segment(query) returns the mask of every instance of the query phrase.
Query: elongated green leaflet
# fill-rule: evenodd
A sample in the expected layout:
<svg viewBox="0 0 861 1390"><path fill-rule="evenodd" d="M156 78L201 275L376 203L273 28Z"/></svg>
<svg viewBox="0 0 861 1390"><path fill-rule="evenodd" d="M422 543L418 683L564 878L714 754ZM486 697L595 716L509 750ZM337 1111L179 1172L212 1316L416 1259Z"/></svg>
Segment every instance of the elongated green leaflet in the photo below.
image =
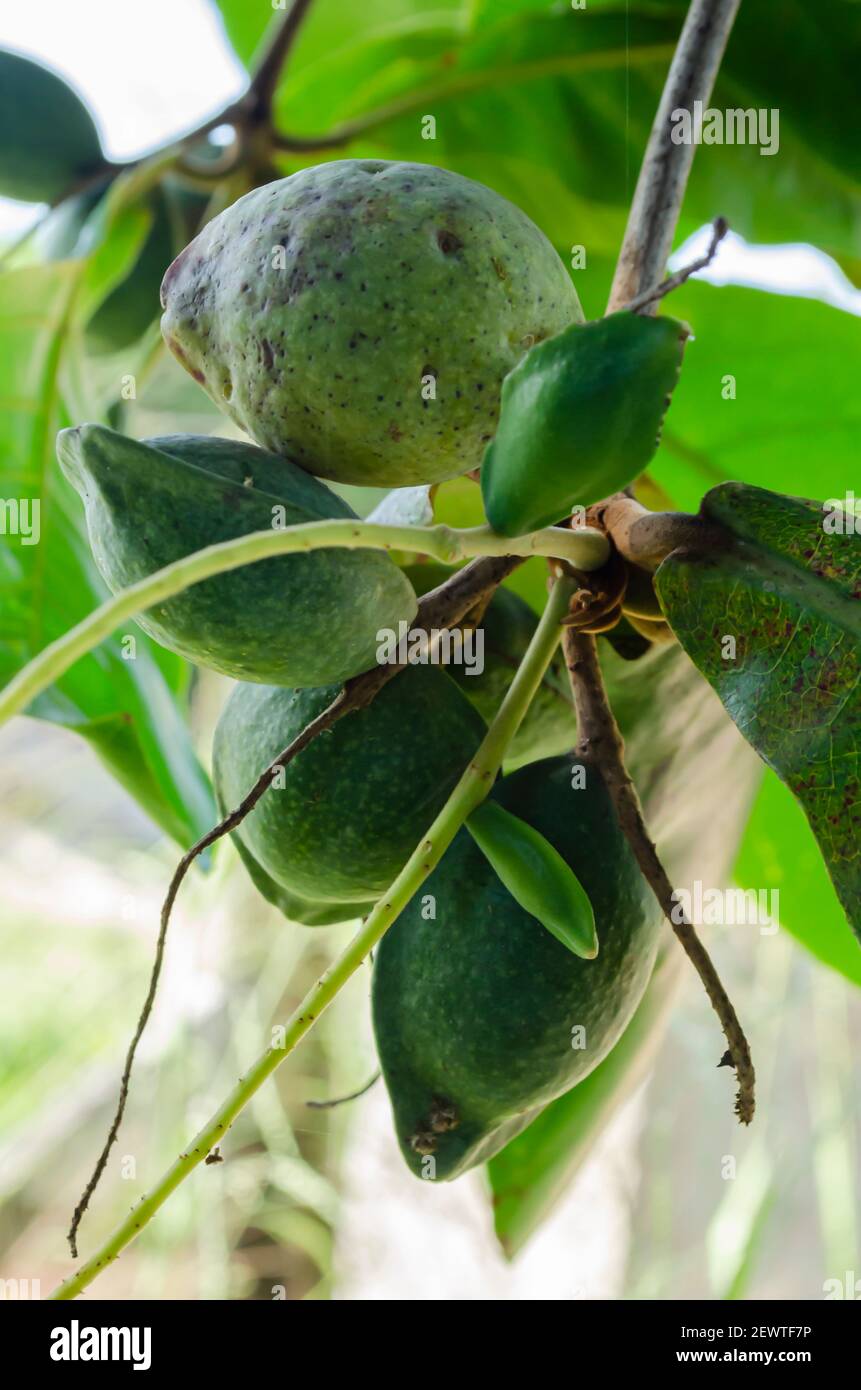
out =
<svg viewBox="0 0 861 1390"><path fill-rule="evenodd" d="M486 515L493 529L505 536L520 535L563 518L576 505L590 505L630 484L644 469L655 451L663 419L680 370L688 326L670 317L650 318L623 311L592 323L576 324L533 348L503 381L500 420L496 436L486 450L480 475Z"/></svg>
<svg viewBox="0 0 861 1390"><path fill-rule="evenodd" d="M585 959L594 959L599 951L593 910L589 897L568 864L540 832L493 800L481 804L469 817L466 824L476 843L488 860L504 885L523 909L538 919L547 930L576 955Z"/></svg>

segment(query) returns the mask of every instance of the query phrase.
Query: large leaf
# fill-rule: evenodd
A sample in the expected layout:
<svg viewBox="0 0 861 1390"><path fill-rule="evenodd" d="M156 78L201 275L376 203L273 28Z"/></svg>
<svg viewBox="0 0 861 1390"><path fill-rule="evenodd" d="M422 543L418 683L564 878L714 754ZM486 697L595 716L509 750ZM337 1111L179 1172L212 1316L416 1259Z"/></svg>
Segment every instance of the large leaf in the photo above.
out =
<svg viewBox="0 0 861 1390"><path fill-rule="evenodd" d="M859 179L856 132L841 114L857 103L857 78L861 48L861 7L853 0L818 0L814 7L802 0L781 0L779 22L771 5L741 4L710 104L719 108L750 108L779 114L779 151L763 156L755 146L702 146L693 165L698 196L712 199L712 212L721 211L744 235L759 241L810 241L835 254L842 252L857 256L857 218ZM716 149L722 152L722 159L711 158Z"/></svg>
<svg viewBox="0 0 861 1390"><path fill-rule="evenodd" d="M5 682L35 654L87 614L107 596L90 558L79 501L61 475L54 456L55 433L65 420L58 390L58 364L81 271L78 262L64 262L50 266L9 272L0 279L0 482L8 519L0 548L0 681ZM214 820L214 806L206 776L195 758L178 700L188 676L183 663L153 645L134 624L135 659L124 659L123 631L81 661L36 701L29 713L67 726L85 737L160 826L184 844L200 835ZM40 504L40 532L37 544L29 544L20 524L22 504ZM18 535L8 522L10 500L18 511Z"/></svg>
<svg viewBox="0 0 861 1390"><path fill-rule="evenodd" d="M849 922L861 937L861 647L861 543L851 513L842 519L848 533L826 531L827 513L819 504L737 484L725 484L706 494L702 514L726 526L729 538L717 551L700 554L676 552L663 562L656 576L656 587L665 615L693 661L717 691L731 717L762 758L784 780L804 807Z"/></svg>
<svg viewBox="0 0 861 1390"><path fill-rule="evenodd" d="M561 248L581 243L592 256L618 246L634 182L686 5L591 4L582 10L529 2L479 6L469 26L457 8L380 1L358 8L332 3L311 12L275 104L279 125L292 133L313 134L356 120L359 134L333 157L374 154L438 163L480 179L521 203ZM823 0L814 14L798 0L790 0L777 25L765 6L742 6L714 94L714 107L777 110L781 121L777 152L763 156L758 145L704 144L697 154L679 227L682 237L721 211L747 237L762 241L808 240L844 257L857 256L855 232L858 189L850 124L840 114L852 106L859 38L859 8L846 0ZM835 97L825 102L809 76L812 51ZM435 139L428 140L422 117L436 120Z"/></svg>
<svg viewBox="0 0 861 1390"><path fill-rule="evenodd" d="M735 880L745 890L779 892L779 906L776 912L780 925L820 960L856 984L861 985L861 953L856 942L845 929L844 915L832 889L823 860L802 809L789 790L772 771L767 771L751 815L734 869Z"/></svg>
<svg viewBox="0 0 861 1390"><path fill-rule="evenodd" d="M421 16L429 8L419 0L368 0L359 7L350 0L326 0L325 4L313 5L303 21L283 84L302 82L305 72L344 49L355 51L369 35ZM247 0L214 0L227 36L240 60L251 70L273 32L284 19L291 0L283 0L277 5L249 5ZM458 10L461 6L461 0L436 0L433 11Z"/></svg>
<svg viewBox="0 0 861 1390"><path fill-rule="evenodd" d="M69 85L53 71L27 57L0 49L0 195L31 202L54 202L78 181L94 174L104 163L99 137L90 112Z"/></svg>
<svg viewBox="0 0 861 1390"><path fill-rule="evenodd" d="M811 490L811 477L822 497L843 496L849 488L858 490L857 440L861 423L861 404L857 387L857 363L861 326L855 316L817 301L738 287L722 287L690 282L668 300L674 314L690 323L693 335L686 348L684 369L665 424L661 446L649 470L681 508L696 509L705 489L723 480L736 480L801 495Z"/></svg>
<svg viewBox="0 0 861 1390"><path fill-rule="evenodd" d="M672 880L681 883L698 878L711 883L723 883L729 872L759 775L756 760L684 654L675 646L656 649L636 661L624 661L602 642L602 665L616 716L625 739L627 761L643 802L646 818ZM513 1255L543 1221L583 1163L616 1110L646 1074L664 1030L679 970L686 968L679 947L668 937L643 1002L616 1047L586 1080L551 1105L488 1165L497 1235L507 1254Z"/></svg>

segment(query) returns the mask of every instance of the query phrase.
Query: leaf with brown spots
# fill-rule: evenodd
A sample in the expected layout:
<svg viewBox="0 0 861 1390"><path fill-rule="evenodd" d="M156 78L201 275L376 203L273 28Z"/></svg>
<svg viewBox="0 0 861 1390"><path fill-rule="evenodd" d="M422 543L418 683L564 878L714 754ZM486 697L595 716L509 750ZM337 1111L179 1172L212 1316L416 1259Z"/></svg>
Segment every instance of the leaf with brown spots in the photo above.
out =
<svg viewBox="0 0 861 1390"><path fill-rule="evenodd" d="M655 578L663 610L685 650L716 691L743 735L793 792L806 813L850 925L861 938L861 789L858 784L861 749L861 544L851 513L844 515L833 506L780 495L736 482L715 487L703 500L702 513L727 528L727 544L709 555L676 551L663 562Z"/></svg>

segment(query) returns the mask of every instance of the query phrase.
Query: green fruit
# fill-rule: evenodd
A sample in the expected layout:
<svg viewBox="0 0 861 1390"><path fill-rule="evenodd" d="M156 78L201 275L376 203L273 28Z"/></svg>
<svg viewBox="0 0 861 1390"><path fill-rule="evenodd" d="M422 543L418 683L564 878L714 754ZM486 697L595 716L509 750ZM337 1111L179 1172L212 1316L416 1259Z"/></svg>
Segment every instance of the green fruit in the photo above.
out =
<svg viewBox="0 0 861 1390"><path fill-rule="evenodd" d="M0 49L0 195L28 202L55 202L77 181L97 171L105 162L95 124L83 102L66 82L48 68L18 54Z"/></svg>
<svg viewBox="0 0 861 1390"><path fill-rule="evenodd" d="M330 920L341 920L366 910L388 888L431 824L484 736L483 721L442 670L410 666L386 685L368 707L345 716L284 768L281 781L268 791L238 829L236 837L261 871L254 879L267 897L277 901L276 889L313 906L317 922L326 904ZM235 688L221 715L214 739L213 766L217 797L223 809L235 807L269 764L336 695L337 687L300 691L242 684Z"/></svg>
<svg viewBox="0 0 861 1390"><path fill-rule="evenodd" d="M264 529L355 515L346 503L295 465L248 444L213 437L169 436L140 443L96 424L60 432L57 451L63 471L84 499L91 546L97 567L114 593L202 547ZM257 562L201 582L146 611L137 621L158 642L194 662L242 679L296 686L316 686L345 679L376 664L377 630L413 620L417 599L405 577L384 552L326 549Z"/></svg>
<svg viewBox="0 0 861 1390"><path fill-rule="evenodd" d="M162 284L163 332L169 346L222 409L260 444L294 458L310 472L347 483L395 486L446 479L476 468L496 427L502 381L531 345L583 318L571 279L549 241L522 211L483 185L431 165L345 159L308 169L253 191L212 221L170 267ZM426 399L429 377L435 381L435 399Z"/></svg>
<svg viewBox="0 0 861 1390"><path fill-rule="evenodd" d="M643 994L652 969L662 916L624 837L597 768L586 760L586 786L574 791L569 758L535 762L499 783L492 795L504 807L540 831L572 869L588 893L594 912L600 951L594 960L580 959L515 902L465 828L461 830L445 856L377 948L373 981L373 1015L380 1060L391 1101L398 1140L407 1163L417 1175L450 1180L498 1151L546 1105L588 1075L616 1043Z"/></svg>
<svg viewBox="0 0 861 1390"><path fill-rule="evenodd" d="M688 328L672 317L646 318L626 311L593 322L572 325L554 338L533 348L504 381L499 429L486 452L481 470L481 483L486 515L492 527L503 536L522 535L562 520L576 506L590 505L625 487L642 472L654 452L670 396L678 378Z"/></svg>
<svg viewBox="0 0 861 1390"><path fill-rule="evenodd" d="M534 632L537 618L530 606L516 594L506 588L498 588L481 620L484 637L484 671L472 676L464 665L450 665L446 669L486 722L490 723L507 691ZM571 748L576 740L576 725L568 676L562 656L557 656L551 663L517 733L506 753L505 770L512 770L530 761L559 754ZM441 564L427 562L405 566L405 572L419 597L442 583L453 572Z"/></svg>

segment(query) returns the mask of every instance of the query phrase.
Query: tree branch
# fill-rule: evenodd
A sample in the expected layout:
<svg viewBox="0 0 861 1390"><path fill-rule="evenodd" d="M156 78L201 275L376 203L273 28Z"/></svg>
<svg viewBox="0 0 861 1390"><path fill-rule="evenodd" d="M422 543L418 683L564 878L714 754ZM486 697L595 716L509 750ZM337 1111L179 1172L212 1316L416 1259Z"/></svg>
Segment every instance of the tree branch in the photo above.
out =
<svg viewBox="0 0 861 1390"><path fill-rule="evenodd" d="M674 144L671 138L671 117L678 108L692 110L694 100L708 101L740 0L692 0L666 81L637 182L606 312L617 310L663 278L695 149L694 145Z"/></svg>
<svg viewBox="0 0 861 1390"><path fill-rule="evenodd" d="M739 1084L735 1110L741 1122L748 1125L754 1114L755 1073L746 1036L708 953L681 909L645 824L637 793L625 766L623 742L607 698L593 636L568 628L562 641L574 696L578 726L578 754L591 756L598 765L614 805L619 822L643 874L701 980L724 1031Z"/></svg>
<svg viewBox="0 0 861 1390"><path fill-rule="evenodd" d="M629 562L653 573L668 555L679 548L694 549L699 553L724 549L728 542L728 533L716 522L701 515L678 512L651 512L625 493L619 493L587 509L588 524L604 531L617 551Z"/></svg>
<svg viewBox="0 0 861 1390"><path fill-rule="evenodd" d="M720 243L730 228L724 217L717 217L713 223L712 236L707 251L675 273L640 294L623 306L625 310L636 313L640 313L684 284L692 275L708 266L714 258Z"/></svg>
<svg viewBox="0 0 861 1390"><path fill-rule="evenodd" d="M292 6L276 30L252 78L249 88L241 102L253 123L268 123L271 116L272 101L287 59L298 35L299 30L313 0L293 0Z"/></svg>

